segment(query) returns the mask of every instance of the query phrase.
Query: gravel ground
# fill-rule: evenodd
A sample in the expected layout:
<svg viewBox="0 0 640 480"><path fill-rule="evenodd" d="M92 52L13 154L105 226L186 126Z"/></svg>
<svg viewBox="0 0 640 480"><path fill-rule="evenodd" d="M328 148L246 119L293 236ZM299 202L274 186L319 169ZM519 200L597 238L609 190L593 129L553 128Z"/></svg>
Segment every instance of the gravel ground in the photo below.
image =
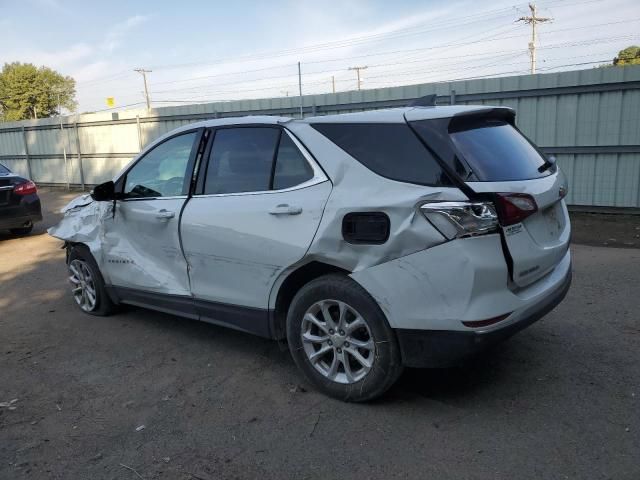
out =
<svg viewBox="0 0 640 480"><path fill-rule="evenodd" d="M549 315L498 348L462 368L442 370L408 370L382 400L366 405L345 404L319 395L301 379L287 351L279 344L207 324L132 308L110 318L95 318L79 313L67 292L66 273L60 242L45 234L45 228L56 221L54 211L75 195L43 192L46 217L29 238L0 237L0 425L0 478L119 479L321 478L548 479L640 479L640 332L639 317L640 250L574 245L574 283L567 299Z"/></svg>

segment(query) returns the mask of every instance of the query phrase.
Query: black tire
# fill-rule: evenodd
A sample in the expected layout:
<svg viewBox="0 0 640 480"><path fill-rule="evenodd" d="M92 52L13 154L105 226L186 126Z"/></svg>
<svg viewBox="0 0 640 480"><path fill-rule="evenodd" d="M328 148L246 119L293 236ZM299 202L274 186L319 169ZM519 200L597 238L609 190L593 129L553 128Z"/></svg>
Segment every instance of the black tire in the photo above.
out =
<svg viewBox="0 0 640 480"><path fill-rule="evenodd" d="M290 352L295 362L305 375L308 380L322 392L332 397L348 402L364 402L377 398L389 389L396 381L403 370L400 352L395 334L388 324L385 316L377 303L365 289L347 276L338 274L330 274L318 278L303 286L293 299L287 315L287 335ZM304 318L306 312L315 305L323 300L343 302L356 311L365 322L368 328L367 337L374 341L373 362L369 370L363 377L352 383L340 383L329 378L314 367L304 346L302 338ZM332 359L336 351L334 347L338 343L332 343L334 350L326 354ZM353 345L341 344L346 353L348 345L353 349ZM317 348L328 348L327 343ZM344 364L339 368L344 371ZM330 363L328 359L324 365ZM326 336L324 331L321 335Z"/></svg>
<svg viewBox="0 0 640 480"><path fill-rule="evenodd" d="M10 232L15 235L27 235L32 232L33 228L33 224L31 224L30 226L10 229Z"/></svg>
<svg viewBox="0 0 640 480"><path fill-rule="evenodd" d="M115 312L116 306L106 292L105 283L98 266L95 260L87 247L83 245L75 245L70 247L68 262L70 266L74 260L78 260L84 263L91 274L96 296L95 307L91 310L84 310L74 299L74 303L78 304L78 308L85 313L96 316L107 316Z"/></svg>

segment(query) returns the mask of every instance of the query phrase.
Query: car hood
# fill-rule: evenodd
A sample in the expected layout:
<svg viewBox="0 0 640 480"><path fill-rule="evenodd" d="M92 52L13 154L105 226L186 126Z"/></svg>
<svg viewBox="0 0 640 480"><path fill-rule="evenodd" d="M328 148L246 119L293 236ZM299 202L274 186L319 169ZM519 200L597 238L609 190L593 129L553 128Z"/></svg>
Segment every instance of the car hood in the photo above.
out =
<svg viewBox="0 0 640 480"><path fill-rule="evenodd" d="M86 206L94 202L90 194L87 193L76 197L72 200L59 211L63 214L70 210Z"/></svg>

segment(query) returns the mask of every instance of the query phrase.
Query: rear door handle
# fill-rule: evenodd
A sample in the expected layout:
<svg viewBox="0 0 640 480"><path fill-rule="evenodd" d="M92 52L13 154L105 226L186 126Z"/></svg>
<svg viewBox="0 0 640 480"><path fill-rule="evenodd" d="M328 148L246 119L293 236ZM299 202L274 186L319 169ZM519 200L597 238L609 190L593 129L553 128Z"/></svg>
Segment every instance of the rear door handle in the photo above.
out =
<svg viewBox="0 0 640 480"><path fill-rule="evenodd" d="M156 218L160 220L168 220L175 217L175 213L173 211L169 211L165 209L160 209L156 214Z"/></svg>
<svg viewBox="0 0 640 480"><path fill-rule="evenodd" d="M297 215L302 212L302 208L295 206L291 206L287 204L281 204L269 210L270 215Z"/></svg>

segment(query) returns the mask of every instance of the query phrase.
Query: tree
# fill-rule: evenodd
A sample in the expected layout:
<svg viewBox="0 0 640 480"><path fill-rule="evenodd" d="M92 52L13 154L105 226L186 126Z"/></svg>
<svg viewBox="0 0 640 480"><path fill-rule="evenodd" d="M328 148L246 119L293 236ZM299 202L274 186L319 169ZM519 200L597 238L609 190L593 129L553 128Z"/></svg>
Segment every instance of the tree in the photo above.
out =
<svg viewBox="0 0 640 480"><path fill-rule="evenodd" d="M0 121L14 121L26 119L49 117L60 114L59 105L71 111L75 111L77 104L75 100L75 80L68 76L64 76L45 66L37 67L32 64L15 62L5 64L0 73Z"/></svg>
<svg viewBox="0 0 640 480"><path fill-rule="evenodd" d="M640 47L636 46L631 46L624 49L619 52L617 57L615 57L613 61L613 65L620 66L636 64L640 64Z"/></svg>

